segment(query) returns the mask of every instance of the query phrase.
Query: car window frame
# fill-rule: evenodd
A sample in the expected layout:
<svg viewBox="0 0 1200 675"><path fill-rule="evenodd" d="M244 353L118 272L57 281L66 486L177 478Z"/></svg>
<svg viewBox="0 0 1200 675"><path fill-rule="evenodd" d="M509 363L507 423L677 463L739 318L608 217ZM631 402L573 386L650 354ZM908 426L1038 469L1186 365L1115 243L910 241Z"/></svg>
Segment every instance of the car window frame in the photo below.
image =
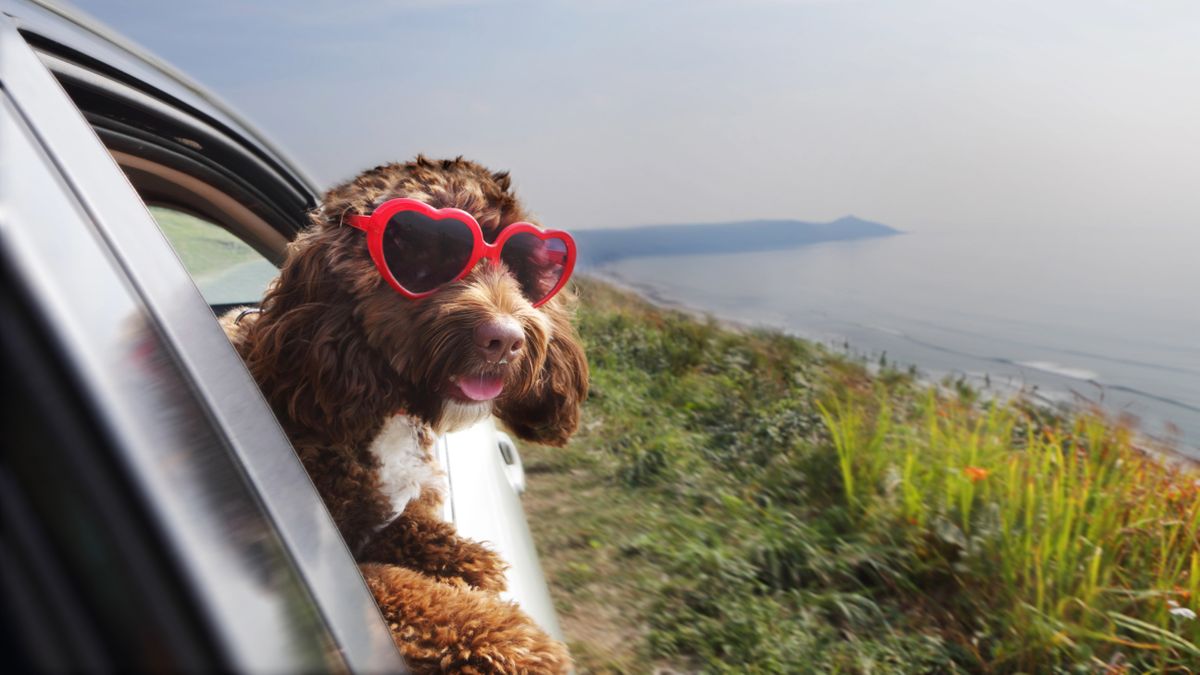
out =
<svg viewBox="0 0 1200 675"><path fill-rule="evenodd" d="M81 280L45 272L70 261L71 250L110 264L127 296L125 303L152 327L211 431L223 440L224 453L210 453L210 460L231 463L256 507L245 516L260 519L275 532L283 557L277 560L299 576L304 594L312 597L348 668L358 672L404 669L387 627L329 515L253 381L141 201L97 135L24 39L31 27L12 14L7 4L0 22L0 81L86 218L70 247L62 247L58 226L42 228L32 223L13 228L26 245L14 258L50 325L81 321L61 300L71 298L64 288ZM187 524L163 522L163 535L172 542L214 630L220 633L232 666L261 666L273 656L288 664L291 656L252 641L264 627L246 626L231 606L218 606L205 592L217 593L221 576L205 566L205 552L179 530ZM173 496L163 472L169 469L151 455L125 457L151 504L169 510ZM131 403L101 377L87 380L96 409L114 414ZM60 345L76 359L116 377L109 364L77 332ZM126 452L138 446L138 422L125 411L122 428L114 432ZM230 542L208 541L209 546L230 546ZM286 622L271 628L286 633ZM40 302L56 296L60 302Z"/></svg>
<svg viewBox="0 0 1200 675"><path fill-rule="evenodd" d="M280 263L265 254L236 229L224 223L214 221L206 216L186 206L162 200L149 201L142 199L146 206L194 282L217 316L223 315L222 308L245 307L257 307L265 290L278 275ZM178 246L183 243L167 233L167 228L153 209L172 212L190 218L206 228L213 228L229 236L238 244L245 247L245 251L255 256L254 262L269 265L271 270L271 277L257 277L259 281L266 281L262 286L254 285L256 290L243 296L240 292L236 293L239 297L215 301L211 296L213 289L209 283L211 279L202 279L189 266ZM226 271L248 261L244 260L232 266L221 268ZM238 291L246 290L239 286Z"/></svg>

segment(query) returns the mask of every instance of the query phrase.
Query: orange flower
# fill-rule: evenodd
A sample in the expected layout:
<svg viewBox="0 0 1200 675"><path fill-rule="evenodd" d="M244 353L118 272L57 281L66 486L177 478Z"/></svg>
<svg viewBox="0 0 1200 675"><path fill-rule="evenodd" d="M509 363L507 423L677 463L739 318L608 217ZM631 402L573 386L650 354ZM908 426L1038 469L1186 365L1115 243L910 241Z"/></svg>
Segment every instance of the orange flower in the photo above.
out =
<svg viewBox="0 0 1200 675"><path fill-rule="evenodd" d="M963 472L973 483L977 483L987 478L990 472L988 469L974 466L969 466L964 468Z"/></svg>

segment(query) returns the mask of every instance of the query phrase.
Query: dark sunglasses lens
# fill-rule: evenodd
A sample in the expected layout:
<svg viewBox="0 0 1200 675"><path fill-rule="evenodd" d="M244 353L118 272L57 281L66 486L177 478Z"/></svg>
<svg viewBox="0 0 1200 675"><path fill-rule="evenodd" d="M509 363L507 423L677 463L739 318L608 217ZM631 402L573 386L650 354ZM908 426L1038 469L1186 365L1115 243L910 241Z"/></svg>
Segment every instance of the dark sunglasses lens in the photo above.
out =
<svg viewBox="0 0 1200 675"><path fill-rule="evenodd" d="M388 268L399 284L412 293L425 293L454 280L465 268L471 257L475 241L472 229L464 222L453 219L436 220L414 211L401 211L390 219L383 235L383 255Z"/></svg>
<svg viewBox="0 0 1200 675"><path fill-rule="evenodd" d="M566 271L568 248L565 240L555 237L542 239L528 232L523 232L512 236L506 241L500 254L501 259L520 284L525 297L531 302L535 304L547 298L558 285Z"/></svg>

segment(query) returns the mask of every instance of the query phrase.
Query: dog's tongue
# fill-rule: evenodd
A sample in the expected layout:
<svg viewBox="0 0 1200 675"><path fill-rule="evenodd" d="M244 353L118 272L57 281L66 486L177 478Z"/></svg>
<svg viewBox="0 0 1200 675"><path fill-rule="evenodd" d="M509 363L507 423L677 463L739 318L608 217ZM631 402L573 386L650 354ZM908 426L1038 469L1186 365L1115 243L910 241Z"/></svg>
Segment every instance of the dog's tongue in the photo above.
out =
<svg viewBox="0 0 1200 675"><path fill-rule="evenodd" d="M503 389L503 379L497 376L473 375L460 378L457 383L462 393L467 397L476 401L486 401L497 397Z"/></svg>

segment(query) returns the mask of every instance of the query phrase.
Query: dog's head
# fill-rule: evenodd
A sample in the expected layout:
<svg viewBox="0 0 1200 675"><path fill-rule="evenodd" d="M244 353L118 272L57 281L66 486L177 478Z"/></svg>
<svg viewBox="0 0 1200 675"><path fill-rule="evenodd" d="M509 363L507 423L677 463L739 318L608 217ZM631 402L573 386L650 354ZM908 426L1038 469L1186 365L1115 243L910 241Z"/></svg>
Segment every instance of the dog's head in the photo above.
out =
<svg viewBox="0 0 1200 675"><path fill-rule="evenodd" d="M322 400L313 414L347 419L344 408L366 413L363 398L420 416L442 431L460 428L494 413L525 439L562 445L578 426L578 409L587 390L587 364L570 320L572 299L566 290L537 308L525 297L512 273L503 265L482 261L465 276L416 301L398 294L381 275L369 255L366 234L348 224L349 215L366 215L388 200L401 197L419 200L437 209L456 207L474 216L489 243L511 224L530 219L511 190L509 177L463 159L431 161L419 156L414 162L379 166L328 192L308 228L293 245L278 282L263 300L264 324L319 323L300 367L311 371L306 391ZM300 335L313 330L291 325Z"/></svg>

